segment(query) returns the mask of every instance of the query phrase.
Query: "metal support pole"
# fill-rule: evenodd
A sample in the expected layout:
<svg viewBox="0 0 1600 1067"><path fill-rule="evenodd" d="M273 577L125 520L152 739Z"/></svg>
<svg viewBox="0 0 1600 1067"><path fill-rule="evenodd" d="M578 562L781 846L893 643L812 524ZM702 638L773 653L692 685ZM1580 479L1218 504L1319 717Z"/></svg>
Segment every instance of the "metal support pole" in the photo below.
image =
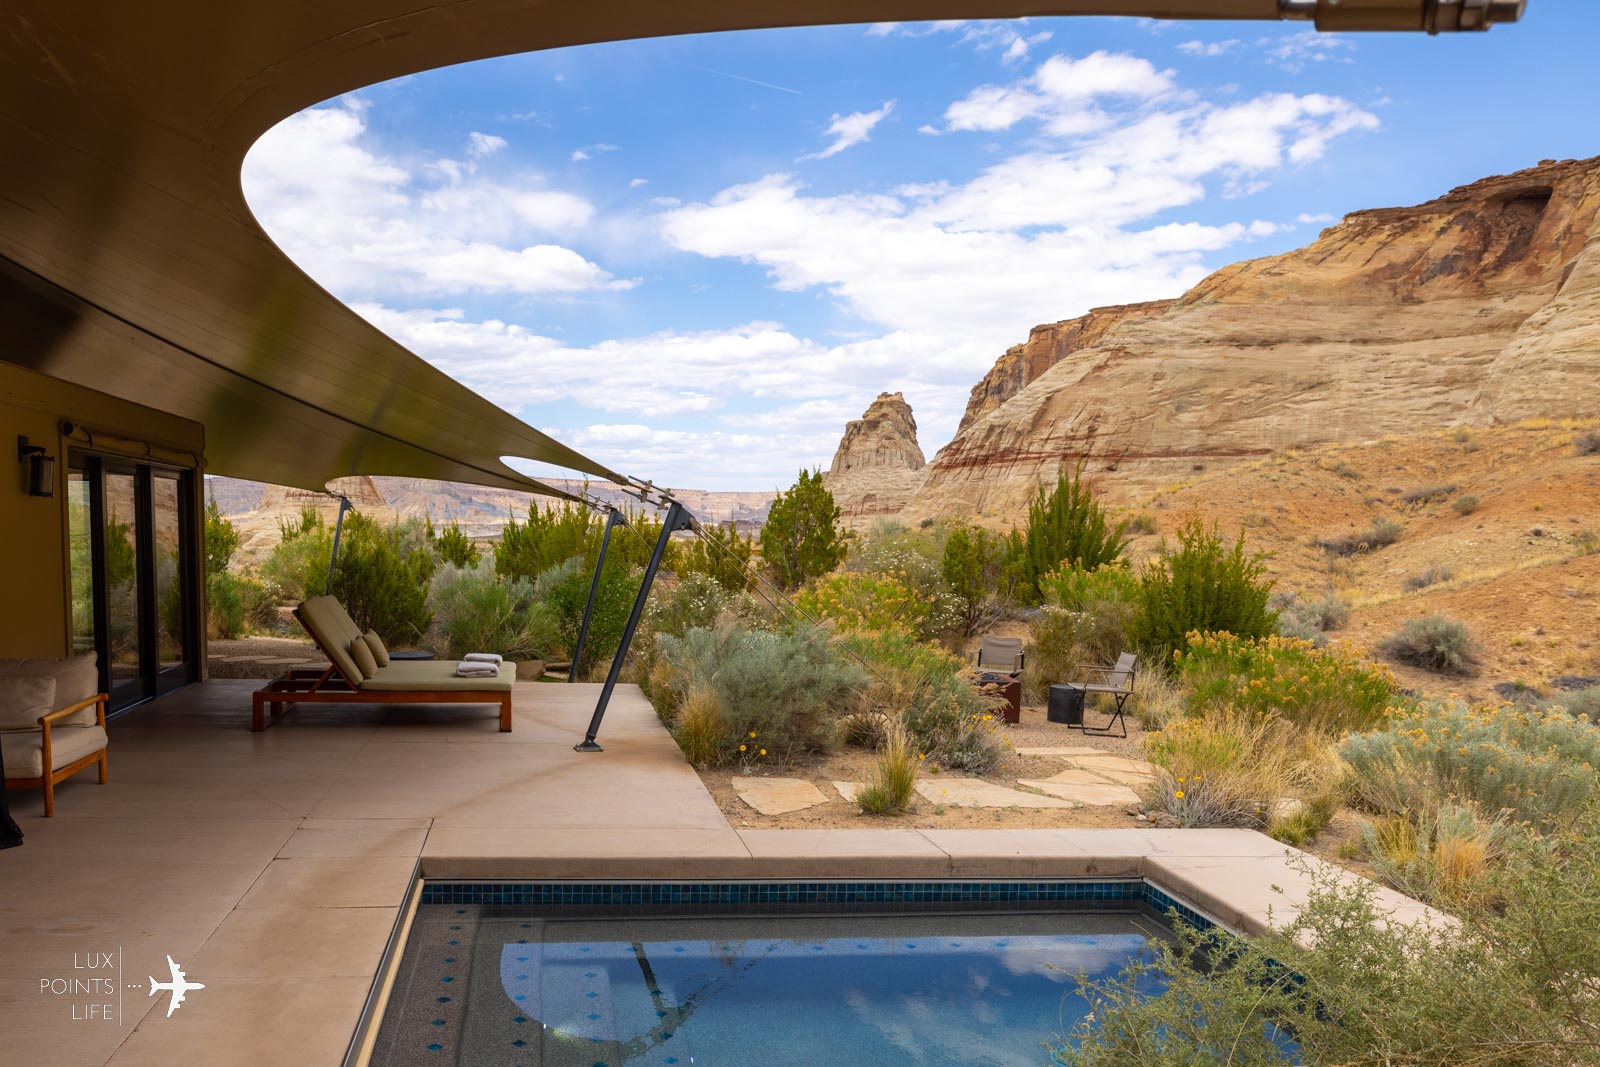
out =
<svg viewBox="0 0 1600 1067"><path fill-rule="evenodd" d="M608 514L581 625L574 648L567 681L571 683L576 681L579 671L579 666L601 580L602 572L613 528L618 525L627 525L627 521L617 508L608 508Z"/></svg>
<svg viewBox="0 0 1600 1067"><path fill-rule="evenodd" d="M575 746L575 751L586 752L603 751L595 739L634 636L671 536L675 531L691 528L692 518L685 508L674 499L669 506L661 532L644 575L630 615L601 693L584 741Z"/></svg>
<svg viewBox="0 0 1600 1067"><path fill-rule="evenodd" d="M347 510L351 510L353 506L347 497L340 496L340 507L336 521L336 526L330 554L330 560L327 577L326 586L327 591L331 591L334 571L339 550L343 520Z"/></svg>

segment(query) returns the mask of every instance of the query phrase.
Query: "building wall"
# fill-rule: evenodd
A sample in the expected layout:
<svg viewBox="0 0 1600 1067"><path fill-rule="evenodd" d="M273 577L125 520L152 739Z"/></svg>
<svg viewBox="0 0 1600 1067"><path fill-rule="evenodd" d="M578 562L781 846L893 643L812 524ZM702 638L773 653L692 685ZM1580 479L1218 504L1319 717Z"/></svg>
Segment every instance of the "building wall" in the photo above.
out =
<svg viewBox="0 0 1600 1067"><path fill-rule="evenodd" d="M71 597L68 544L67 451L75 445L87 446L92 438L94 450L204 469L204 428L198 423L0 361L0 476L0 656L64 656L70 651ZM19 460L15 447L21 434L56 458L56 492L52 498L29 497L27 490L27 465ZM198 544L203 544L203 492L198 480L190 522ZM189 577L193 588L204 590L203 559ZM69 437L63 422L73 424Z"/></svg>

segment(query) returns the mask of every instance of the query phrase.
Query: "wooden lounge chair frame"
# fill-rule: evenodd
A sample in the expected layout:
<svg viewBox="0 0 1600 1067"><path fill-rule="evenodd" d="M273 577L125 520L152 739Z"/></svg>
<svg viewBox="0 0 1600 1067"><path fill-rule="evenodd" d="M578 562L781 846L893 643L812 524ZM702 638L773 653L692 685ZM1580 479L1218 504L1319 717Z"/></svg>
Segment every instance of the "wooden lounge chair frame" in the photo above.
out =
<svg viewBox="0 0 1600 1067"><path fill-rule="evenodd" d="M94 764L98 764L98 783L104 785L108 781L107 746L89 753L55 770L51 770L52 756L51 724L94 705L96 709L96 724L103 730L106 725L107 694L99 693L68 707L48 713L37 720L43 733L41 752L41 777L7 777L3 778L3 788L43 788L44 817L52 817L54 813L54 786Z"/></svg>
<svg viewBox="0 0 1600 1067"><path fill-rule="evenodd" d="M252 694L252 732L261 732L295 705L302 703L375 704L494 704L500 707L499 732L512 732L512 693L508 690L367 690L352 682L338 666L337 660L314 630L306 625L297 606L294 613L301 626L330 662L326 670L292 669Z"/></svg>
<svg viewBox="0 0 1600 1067"><path fill-rule="evenodd" d="M1115 700L1115 709L1105 727L1090 728L1085 721L1076 727L1086 734L1109 735L1114 727L1121 723L1120 737L1128 737L1124 711L1125 703L1134 693L1138 656L1132 653L1122 653L1115 665L1079 664L1072 669L1075 674L1082 671L1105 681L1077 681L1064 683L1070 688L1083 690L1086 702L1089 693L1111 694Z"/></svg>

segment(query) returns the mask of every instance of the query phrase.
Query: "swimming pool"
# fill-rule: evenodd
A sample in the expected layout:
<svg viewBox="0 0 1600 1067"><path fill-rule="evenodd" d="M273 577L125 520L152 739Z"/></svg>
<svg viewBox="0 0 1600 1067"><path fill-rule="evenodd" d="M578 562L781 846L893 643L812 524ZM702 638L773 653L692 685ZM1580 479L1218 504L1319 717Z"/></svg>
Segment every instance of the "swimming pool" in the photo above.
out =
<svg viewBox="0 0 1600 1067"><path fill-rule="evenodd" d="M415 915L372 1052L375 1065L453 1064L576 1067L691 1064L716 1067L802 1063L847 1066L1048 1064L1048 1043L1071 1031L1089 1008L1076 991L1078 973L1107 978L1150 951L1153 940L1167 936L1144 883L827 883L664 886L663 884L430 887Z"/></svg>

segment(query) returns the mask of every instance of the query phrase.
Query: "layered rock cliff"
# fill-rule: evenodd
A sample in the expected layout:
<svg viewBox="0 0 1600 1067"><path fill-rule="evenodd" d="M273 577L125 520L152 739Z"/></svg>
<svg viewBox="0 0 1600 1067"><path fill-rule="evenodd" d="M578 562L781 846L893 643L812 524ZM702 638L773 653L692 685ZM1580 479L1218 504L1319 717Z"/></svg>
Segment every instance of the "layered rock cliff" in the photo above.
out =
<svg viewBox="0 0 1600 1067"><path fill-rule="evenodd" d="M845 521L856 526L875 517L893 514L903 509L918 484L926 461L918 443L915 419L902 394L884 392L871 403L860 419L849 422L824 482L833 495Z"/></svg>
<svg viewBox="0 0 1600 1067"><path fill-rule="evenodd" d="M1086 461L1112 496L1146 491L1200 466L1214 468L1290 447L1456 424L1584 415L1593 409L1592 388L1600 376L1600 159L1557 162L1470 184L1416 207L1355 212L1303 249L1222 268L1176 301L1100 311L1050 328L1006 355L978 388L960 431L927 467L905 508L907 518L959 514L1013 521L1040 482L1054 478L1063 465ZM1060 350L1051 364L1029 380L1027 361Z"/></svg>

